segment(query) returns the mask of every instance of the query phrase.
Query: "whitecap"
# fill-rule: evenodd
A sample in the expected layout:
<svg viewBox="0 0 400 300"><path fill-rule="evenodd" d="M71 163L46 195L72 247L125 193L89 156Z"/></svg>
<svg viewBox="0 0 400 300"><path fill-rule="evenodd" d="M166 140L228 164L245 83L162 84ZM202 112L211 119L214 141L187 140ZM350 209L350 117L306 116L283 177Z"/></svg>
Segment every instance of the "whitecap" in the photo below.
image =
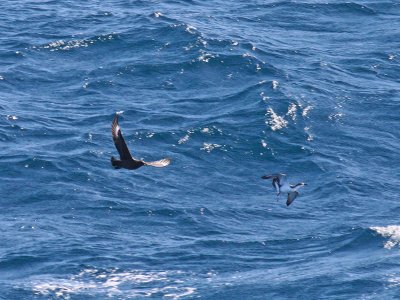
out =
<svg viewBox="0 0 400 300"><path fill-rule="evenodd" d="M201 61L208 63L210 59L216 57L211 54L207 53L203 53L199 58L198 56L198 60Z"/></svg>
<svg viewBox="0 0 400 300"><path fill-rule="evenodd" d="M302 116L305 117L307 117L309 112L311 111L312 107L313 106L308 106L304 108L302 112Z"/></svg>
<svg viewBox="0 0 400 300"><path fill-rule="evenodd" d="M10 120L16 120L19 118L17 116L13 115L7 115L7 119Z"/></svg>
<svg viewBox="0 0 400 300"><path fill-rule="evenodd" d="M207 47L208 43L207 41L201 38L198 38L197 42L201 43L203 46L203 47Z"/></svg>
<svg viewBox="0 0 400 300"><path fill-rule="evenodd" d="M279 84L277 80L272 80L272 83L271 84L273 89L277 89L278 85Z"/></svg>
<svg viewBox="0 0 400 300"><path fill-rule="evenodd" d="M296 119L297 105L293 103L291 103L288 108L288 111L286 115L290 116L294 122Z"/></svg>
<svg viewBox="0 0 400 300"><path fill-rule="evenodd" d="M93 141L93 137L92 133L89 132L88 135L88 139L87 137L86 142L92 142Z"/></svg>
<svg viewBox="0 0 400 300"><path fill-rule="evenodd" d="M148 138L151 138L156 134L153 132L149 133L145 136Z"/></svg>
<svg viewBox="0 0 400 300"><path fill-rule="evenodd" d="M343 113L337 112L339 113L333 113L328 116L329 119L333 121L338 121L343 117Z"/></svg>
<svg viewBox="0 0 400 300"><path fill-rule="evenodd" d="M32 291L33 289L34 294L39 295L47 295L54 294L58 298L63 298L68 299L69 297L68 295L80 292L84 290L96 289L96 284L88 282L83 282L71 280L55 279L56 280L49 281L43 280L33 284Z"/></svg>
<svg viewBox="0 0 400 300"><path fill-rule="evenodd" d="M270 127L273 131L275 131L283 128L287 126L288 125L288 121L287 121L282 117L278 115L274 112L272 108L268 108L267 113L269 115L270 119L266 122Z"/></svg>
<svg viewBox="0 0 400 300"><path fill-rule="evenodd" d="M268 101L270 98L267 96L266 96L264 92L261 92L260 95L261 96L263 101Z"/></svg>
<svg viewBox="0 0 400 300"><path fill-rule="evenodd" d="M396 287L400 286L400 277L393 275L392 274L388 280L389 286L390 287Z"/></svg>
<svg viewBox="0 0 400 300"><path fill-rule="evenodd" d="M178 144L182 144L187 142L189 139L192 133L193 135L194 131L195 130L189 129L191 130L187 130L187 134L183 137L179 139Z"/></svg>
<svg viewBox="0 0 400 300"><path fill-rule="evenodd" d="M266 141L262 139L261 142L261 146L262 144L263 148L267 148L268 145Z"/></svg>
<svg viewBox="0 0 400 300"><path fill-rule="evenodd" d="M39 276L34 278L28 283L35 295L39 295L63 299L69 299L73 296L78 294L82 296L87 295L94 295L98 299L103 299L105 296L110 297L114 297L118 295L123 295L129 298L139 298L160 296L166 298L178 299L195 293L196 288L185 285L185 279L188 275L179 271L162 271L156 272L136 270L121 271L116 268L102 271L94 268L89 268L81 271L77 274L73 275L68 278L55 278L50 275L46 276Z"/></svg>
<svg viewBox="0 0 400 300"><path fill-rule="evenodd" d="M382 227L377 226L375 227L370 227L370 229L375 231L382 236L386 238L389 238L387 242L384 244L384 248L388 249L392 249L395 246L400 244L400 226L396 225L388 225L390 226Z"/></svg>
<svg viewBox="0 0 400 300"><path fill-rule="evenodd" d="M195 34L195 30L197 30L197 28L193 26L189 25L187 25L185 31L191 34Z"/></svg>
<svg viewBox="0 0 400 300"><path fill-rule="evenodd" d="M90 47L88 46L99 42L104 42L109 40L113 40L116 36L115 32L110 34L107 34L98 36L94 38L89 39L73 40L66 41L62 40L57 40L49 43L43 46L41 48L48 49L51 51L66 51L75 48Z"/></svg>
<svg viewBox="0 0 400 300"><path fill-rule="evenodd" d="M180 139L179 138L178 144L182 144L187 142L188 141L190 137L189 134L186 134L185 136Z"/></svg>
<svg viewBox="0 0 400 300"><path fill-rule="evenodd" d="M313 136L310 132L310 127L306 126L304 129L304 130L307 135L307 141L313 141L314 137Z"/></svg>
<svg viewBox="0 0 400 300"><path fill-rule="evenodd" d="M216 148L220 148L223 146L218 144L212 143L203 143L203 147L201 148L200 149L205 151L209 153L215 149Z"/></svg>

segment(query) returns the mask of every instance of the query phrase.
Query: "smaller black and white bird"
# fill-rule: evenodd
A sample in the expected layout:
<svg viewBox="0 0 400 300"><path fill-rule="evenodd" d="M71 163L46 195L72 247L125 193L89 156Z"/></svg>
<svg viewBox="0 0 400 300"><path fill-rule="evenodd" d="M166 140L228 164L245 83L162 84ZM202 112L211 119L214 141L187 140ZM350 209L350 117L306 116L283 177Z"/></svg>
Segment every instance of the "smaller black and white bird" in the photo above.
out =
<svg viewBox="0 0 400 300"><path fill-rule="evenodd" d="M121 131L120 127L118 123L118 114L116 114L112 123L112 137L117 150L118 150L120 156L120 160L119 160L112 156L111 161L112 166L117 169L122 168L131 169L136 169L143 166L164 167L170 164L171 160L169 158L165 158L157 161L150 162L146 162L142 160L138 160L133 157L132 156L126 144Z"/></svg>
<svg viewBox="0 0 400 300"><path fill-rule="evenodd" d="M272 184L275 189L276 192L278 197L277 200L279 199L279 195L282 193L288 193L286 204L288 206L292 203L299 194L298 189L306 185L308 185L307 184L303 182L293 185L289 184L286 180L286 174L270 174L272 175L267 175L260 177L263 179L272 179Z"/></svg>

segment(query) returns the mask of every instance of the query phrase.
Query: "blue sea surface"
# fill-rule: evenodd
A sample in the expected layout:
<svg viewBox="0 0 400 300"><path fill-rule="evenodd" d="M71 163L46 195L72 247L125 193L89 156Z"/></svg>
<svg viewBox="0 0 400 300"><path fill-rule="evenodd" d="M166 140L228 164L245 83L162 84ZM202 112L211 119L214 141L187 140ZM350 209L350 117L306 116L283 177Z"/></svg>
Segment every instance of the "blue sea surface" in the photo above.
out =
<svg viewBox="0 0 400 300"><path fill-rule="evenodd" d="M392 0L332 1L311 0L289 1L110 0L106 1L2 0L0 14L0 210L0 299L293 299L400 299L400 2ZM111 123L116 112L120 112L120 126L133 156L150 161L170 156L172 164L165 168L144 167L133 171L112 169L109 157L118 155L111 136ZM307 182L297 199L287 208L284 194L278 201L270 181L262 180L261 175L286 172L291 183Z"/></svg>

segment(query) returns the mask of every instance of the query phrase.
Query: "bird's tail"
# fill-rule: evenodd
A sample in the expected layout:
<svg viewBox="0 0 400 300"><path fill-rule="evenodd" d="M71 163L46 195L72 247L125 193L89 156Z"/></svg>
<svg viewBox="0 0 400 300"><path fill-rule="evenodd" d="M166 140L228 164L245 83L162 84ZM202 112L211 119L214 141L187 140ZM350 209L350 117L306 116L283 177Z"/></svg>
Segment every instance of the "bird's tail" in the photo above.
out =
<svg viewBox="0 0 400 300"><path fill-rule="evenodd" d="M111 163L114 168L121 168L121 160L117 160L116 158L112 156L111 159Z"/></svg>

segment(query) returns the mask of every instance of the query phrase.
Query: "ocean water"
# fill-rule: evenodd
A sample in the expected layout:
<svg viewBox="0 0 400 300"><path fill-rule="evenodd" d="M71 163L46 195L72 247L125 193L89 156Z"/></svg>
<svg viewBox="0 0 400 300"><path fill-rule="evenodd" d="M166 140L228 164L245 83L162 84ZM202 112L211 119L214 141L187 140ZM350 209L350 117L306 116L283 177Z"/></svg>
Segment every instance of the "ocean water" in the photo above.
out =
<svg viewBox="0 0 400 300"><path fill-rule="evenodd" d="M341 1L256 1L189 0L146 1L132 0L85 1L2 0L0 14L0 192L0 299L400 299L400 162L400 2L387 0ZM120 125L133 156L149 160L171 157L173 164L163 169L113 170L109 157L118 155L111 137L111 122L116 112L120 113ZM293 184L302 181L309 183L290 207L286 207L284 195L277 202L271 183L261 179L262 174L285 172Z"/></svg>

